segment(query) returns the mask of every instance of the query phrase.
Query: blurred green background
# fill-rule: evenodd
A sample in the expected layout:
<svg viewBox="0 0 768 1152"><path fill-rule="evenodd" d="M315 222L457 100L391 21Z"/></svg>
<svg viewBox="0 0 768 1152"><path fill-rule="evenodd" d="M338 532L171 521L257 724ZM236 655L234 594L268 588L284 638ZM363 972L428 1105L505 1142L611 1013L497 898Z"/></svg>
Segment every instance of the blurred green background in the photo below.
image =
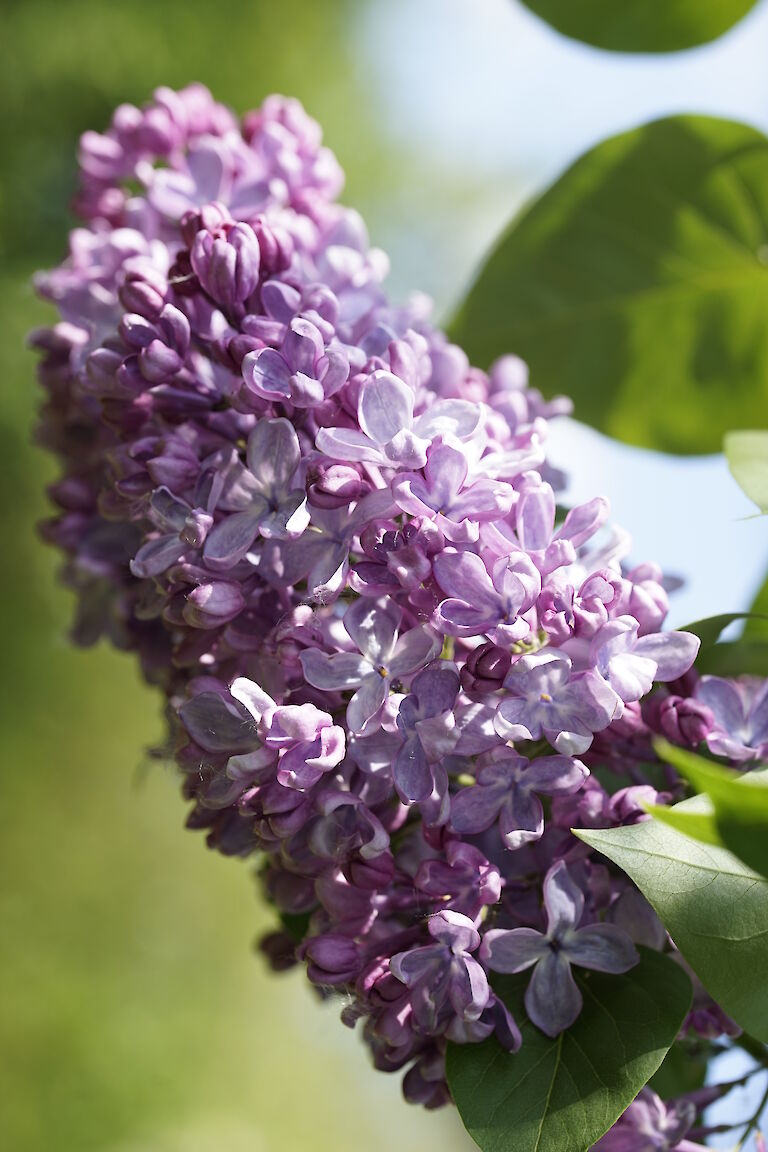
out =
<svg viewBox="0 0 768 1152"><path fill-rule="evenodd" d="M319 120L349 175L345 198L370 219L374 242L398 246L412 261L399 269L402 286L420 262L409 236L434 233L479 191L381 138L381 109L370 102L357 39L361 1L210 4L199 0L100 2L93 0L3 0L0 10L0 306L2 318L2 521L6 541L1 604L3 661L0 781L0 1147L9 1152L234 1152L297 1148L410 1152L433 1141L446 1148L468 1146L452 1115L429 1116L400 1102L398 1078L373 1073L359 1039L339 1025L338 1006L319 1006L298 974L274 978L253 951L253 940L272 918L256 897L249 865L220 859L183 827L184 811L171 772L145 760L144 751L162 732L157 698L140 682L131 659L105 649L78 653L66 641L71 598L55 582L56 557L36 540L35 523L45 512L44 489L55 469L30 442L37 396L33 357L23 347L26 330L51 318L29 287L30 274L64 255L78 135L87 128L102 129L119 101L143 102L158 83L177 87L197 78L242 112L273 90L296 94ZM420 282L440 293L453 252L450 243Z"/></svg>

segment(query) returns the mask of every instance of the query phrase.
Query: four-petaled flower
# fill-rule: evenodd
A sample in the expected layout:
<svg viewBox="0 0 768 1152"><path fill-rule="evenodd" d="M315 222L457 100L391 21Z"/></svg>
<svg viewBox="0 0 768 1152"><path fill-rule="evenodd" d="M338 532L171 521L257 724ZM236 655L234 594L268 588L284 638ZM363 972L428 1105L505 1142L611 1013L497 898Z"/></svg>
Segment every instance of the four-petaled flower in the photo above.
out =
<svg viewBox="0 0 768 1152"><path fill-rule="evenodd" d="M768 680L748 676L732 681L713 676L703 676L695 691L695 698L710 709L715 722L706 736L707 747L716 755L726 757L740 763L753 759L762 759L768 756Z"/></svg>
<svg viewBox="0 0 768 1152"><path fill-rule="evenodd" d="M309 649L301 653L301 663L307 681L314 686L326 690L356 690L347 708L347 722L351 732L359 734L379 711L388 695L392 682L417 670L439 654L441 643L439 638L428 626L419 625L398 636L402 615L401 610L391 602L360 599L347 610L343 619L344 627L360 654L346 651L329 654L316 649Z"/></svg>
<svg viewBox="0 0 768 1152"><path fill-rule="evenodd" d="M500 836L506 848L514 850L541 837L544 827L544 810L538 795L565 795L577 791L589 774L588 769L577 760L563 756L545 756L530 760L511 752L500 759L480 769L476 783L460 790L451 800L451 825L458 833L474 835L484 831L498 822Z"/></svg>
<svg viewBox="0 0 768 1152"><path fill-rule="evenodd" d="M260 420L249 435L246 457L248 469L242 476L236 490L229 499L238 509L217 524L208 535L203 553L208 567L219 570L231 568L248 553L258 535L267 538L287 538L300 536L309 523L305 490L291 486L300 461L300 449L297 434L287 419L279 418Z"/></svg>
<svg viewBox="0 0 768 1152"><path fill-rule="evenodd" d="M389 468L422 468L426 464L428 447L437 436L451 434L459 438L468 437L478 428L482 418L482 410L470 401L448 399L436 401L424 414L414 417L414 392L404 381L390 372L377 369L361 385L358 406L359 429L342 427L321 428L316 438L317 448L336 460L368 462Z"/></svg>
<svg viewBox="0 0 768 1152"><path fill-rule="evenodd" d="M435 943L399 953L391 958L390 971L410 989L414 1018L419 1028L428 1035L434 1035L446 1030L449 1038L454 1017L463 1022L476 1022L487 1006L491 995L484 969L472 955L480 943L480 936L472 920L458 912L447 910L431 915L427 927Z"/></svg>
<svg viewBox="0 0 768 1152"><path fill-rule="evenodd" d="M336 393L345 383L349 374L349 364L346 354L340 345L326 344L318 325L308 318L301 316L293 319L279 350L265 348L246 354L242 366L245 393L265 400L282 403L289 402L299 408L315 407Z"/></svg>
<svg viewBox="0 0 768 1152"><path fill-rule="evenodd" d="M560 651L544 651L522 657L512 665L503 685L509 695L499 704L494 721L497 732L506 740L539 739L543 734L554 748L567 755L581 754L591 746L594 733L606 728L613 718L620 703L611 687L593 669L572 675L571 660Z"/></svg>
<svg viewBox="0 0 768 1152"><path fill-rule="evenodd" d="M550 869L544 881L544 899L547 917L547 932L541 933L532 928L494 929L484 935L480 956L493 971L512 974L534 968L525 996L525 1008L532 1022L548 1035L554 1037L572 1025L582 1009L582 995L572 976L571 964L603 972L619 974L627 971L637 963L639 958L634 946L624 932L612 924L598 923L578 928L584 909L584 895L569 874L562 859Z"/></svg>

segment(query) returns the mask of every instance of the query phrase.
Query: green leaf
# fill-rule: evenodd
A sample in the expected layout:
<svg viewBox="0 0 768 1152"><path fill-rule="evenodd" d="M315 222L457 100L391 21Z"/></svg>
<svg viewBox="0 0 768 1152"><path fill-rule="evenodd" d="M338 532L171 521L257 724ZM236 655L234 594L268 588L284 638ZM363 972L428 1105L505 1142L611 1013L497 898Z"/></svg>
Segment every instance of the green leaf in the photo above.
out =
<svg viewBox="0 0 768 1152"><path fill-rule="evenodd" d="M699 673L730 677L748 674L760 676L768 676L768 640L761 638L744 637L735 641L724 643L719 643L700 653L696 661L696 668Z"/></svg>
<svg viewBox="0 0 768 1152"><path fill-rule="evenodd" d="M761 587L752 605L750 616L745 623L744 637L751 640L763 637L768 639L768 577Z"/></svg>
<svg viewBox="0 0 768 1152"><path fill-rule="evenodd" d="M750 11L757 0L618 0L522 0L527 7L564 35L600 48L614 51L659 53L681 50L705 43L719 37Z"/></svg>
<svg viewBox="0 0 768 1152"><path fill-rule="evenodd" d="M768 675L768 630L763 633L762 628L768 629L768 615L762 611L765 606L759 597L751 612L722 614L700 620L686 626L682 629L700 636L701 645L696 662L697 672L724 676L735 676L745 674ZM745 634L737 640L723 643L718 642L720 634L732 623L739 620L746 621Z"/></svg>
<svg viewBox="0 0 768 1152"><path fill-rule="evenodd" d="M645 806L646 811L656 819L700 842L718 847L723 847L716 823L713 803L707 795L692 797L673 806L653 805Z"/></svg>
<svg viewBox="0 0 768 1152"><path fill-rule="evenodd" d="M764 513L768 512L768 430L760 431L730 431L724 438L724 451L733 477L745 493L760 509Z"/></svg>
<svg viewBox="0 0 768 1152"><path fill-rule="evenodd" d="M753 616L754 612L734 612L721 614L699 620L684 626L682 630L690 632L698 636L701 641L701 650L715 645L723 631L733 622L741 620L749 621ZM764 616L760 615L759 618L768 621L768 615Z"/></svg>
<svg viewBox="0 0 768 1152"><path fill-rule="evenodd" d="M449 328L474 361L485 367L502 354L513 350L530 363L533 384L549 396L564 392L575 400L575 417L618 439L675 453L720 452L724 434L736 424L768 423L768 139L752 127L707 117L675 117L608 139L582 157L511 225L490 255Z"/></svg>
<svg viewBox="0 0 768 1152"><path fill-rule="evenodd" d="M665 1100L699 1089L704 1083L709 1062L702 1053L700 1044L683 1041L673 1044L660 1067L649 1082L649 1087Z"/></svg>
<svg viewBox="0 0 768 1152"><path fill-rule="evenodd" d="M768 982L764 979L768 961L768 882L724 849L701 844L673 829L653 820L634 825L606 830L574 830L574 834L626 872L651 903L675 943L715 1001L741 1026L763 1041L768 1041Z"/></svg>
<svg viewBox="0 0 768 1152"><path fill-rule="evenodd" d="M699 791L707 795L701 799L710 801L711 824L703 830L715 832L715 839L706 842L717 843L717 839L740 859L764 877L768 876L768 771L751 771L741 775L663 740L656 740L654 745L659 756L672 765ZM700 826L678 826L681 830L701 841ZM667 809L667 817L660 817L671 823L669 816L675 809ZM659 816L659 810L654 810L653 815ZM697 818L706 822L706 816Z"/></svg>
<svg viewBox="0 0 768 1152"><path fill-rule="evenodd" d="M530 976L497 979L493 986L512 1010L521 1027L523 1042L519 1053L511 1055L492 1038L478 1045L448 1045L447 1079L465 1127L485 1152L585 1152L612 1124L658 1068L676 1036L690 1005L691 983L681 968L666 956L642 948L640 964L621 977L582 973L577 976L584 998L584 1010L574 1025L555 1040L547 1037L526 1020L522 1007L522 992Z"/></svg>

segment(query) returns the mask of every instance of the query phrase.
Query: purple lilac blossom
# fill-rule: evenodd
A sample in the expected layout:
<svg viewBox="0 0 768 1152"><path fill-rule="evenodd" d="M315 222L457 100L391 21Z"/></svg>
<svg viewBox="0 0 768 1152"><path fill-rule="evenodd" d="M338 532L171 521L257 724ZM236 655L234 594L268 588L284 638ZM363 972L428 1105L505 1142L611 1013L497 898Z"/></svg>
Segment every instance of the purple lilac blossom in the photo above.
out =
<svg viewBox="0 0 768 1152"><path fill-rule="evenodd" d="M546 934L529 928L491 930L484 935L482 954L492 971L517 973L534 968L525 996L526 1011L533 1022L549 1036L556 1036L572 1024L581 1012L582 996L571 974L571 964L607 973L624 973L640 960L627 935L613 924L597 923L579 927L585 904L584 894L571 878L563 861L559 861L547 874L543 886L547 923Z"/></svg>
<svg viewBox="0 0 768 1152"><path fill-rule="evenodd" d="M447 1103L445 1045L496 1038L512 1052L520 1045L520 1030L493 989L493 972L534 968L526 1010L551 1033L568 1026L581 1007L570 964L621 973L635 961L631 940L666 948L665 936L630 882L612 875L570 835L572 826L609 826L644 818L642 800L661 798L646 775L655 731L739 763L766 755L766 683L694 677L695 637L661 631L668 602L655 565L626 566L629 537L607 523L608 505L600 496L558 518L560 475L545 459L548 422L571 408L563 397L547 401L529 385L523 361L505 356L485 373L433 326L424 296L394 306L383 289L387 257L369 245L362 218L338 202L344 174L299 102L274 95L240 121L198 84L177 92L161 87L145 107L120 106L105 133L85 132L80 149L79 219L62 266L35 279L39 294L59 311L53 326L33 333L45 396L37 438L59 460L63 475L49 490L56 511L41 532L64 556L63 578L77 598L74 638L87 645L102 636L137 655L143 674L164 696L191 829L203 830L212 849L241 858L259 853L264 892L286 923L263 944L276 968L303 962L313 984L343 994L345 1023L360 1021L377 1069L403 1069L405 1097L432 1108ZM640 1105L620 1120L610 1139L648 1127L671 1147L681 1113ZM688 1025L708 1037L723 1025L714 1010L701 1010ZM667 800L682 792L672 777Z"/></svg>

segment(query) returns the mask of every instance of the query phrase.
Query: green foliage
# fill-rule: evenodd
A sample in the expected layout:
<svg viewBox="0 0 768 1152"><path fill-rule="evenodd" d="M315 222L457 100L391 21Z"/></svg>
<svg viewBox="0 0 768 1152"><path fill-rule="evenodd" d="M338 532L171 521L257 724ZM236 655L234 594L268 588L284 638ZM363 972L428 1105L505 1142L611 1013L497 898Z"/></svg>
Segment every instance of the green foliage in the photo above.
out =
<svg viewBox="0 0 768 1152"><path fill-rule="evenodd" d="M563 392L575 399L575 417L621 440L676 453L719 452L725 432L738 423L768 422L768 139L751 127L706 117L680 117L659 121L603 142L580 159L510 226L488 258L450 326L452 334L482 366L513 347L531 366L533 383L547 395Z"/></svg>
<svg viewBox="0 0 768 1152"><path fill-rule="evenodd" d="M655 818L682 833L702 843L718 847L723 846L714 817L714 808L708 795L697 795L671 806L655 805L647 805L646 810Z"/></svg>
<svg viewBox="0 0 768 1152"><path fill-rule="evenodd" d="M741 776L699 756L658 739L655 744L658 755L672 765L699 792L706 794L712 808L707 831L710 835L713 829L722 844L762 876L768 877L768 771L751 771ZM693 828L680 828L699 840L704 838ZM654 815L658 815L660 810L655 808Z"/></svg>
<svg viewBox="0 0 768 1152"><path fill-rule="evenodd" d="M523 0L525 5L563 34L602 49L625 52L661 53L685 49L716 39L746 15L754 6L756 0L619 0Z"/></svg>
<svg viewBox="0 0 768 1152"><path fill-rule="evenodd" d="M753 430L751 431L732 431L727 434L724 441L724 450L732 475L745 493L760 509L764 513L768 512L768 430Z"/></svg>
<svg viewBox="0 0 768 1152"><path fill-rule="evenodd" d="M700 673L724 676L736 676L745 674L768 675L768 630L768 615L765 611L768 606L761 598L765 593L761 593L751 612L721 614L686 625L684 630L700 636L701 646L696 662L696 668ZM735 641L720 642L719 637L730 624L742 620L746 623L744 635Z"/></svg>
<svg viewBox="0 0 768 1152"><path fill-rule="evenodd" d="M697 1041L691 1042L684 1040L675 1043L670 1049L660 1067L649 1082L649 1086L660 1096L667 1100L686 1093L694 1091L702 1086L706 1078L707 1061L703 1053L705 1046Z"/></svg>
<svg viewBox="0 0 768 1152"><path fill-rule="evenodd" d="M681 952L710 994L735 1021L763 1041L768 1041L768 985L764 979L768 960L768 883L725 849L699 843L676 830L653 820L634 825L606 830L575 830L576 835L627 873L651 903Z"/></svg>
<svg viewBox="0 0 768 1152"><path fill-rule="evenodd" d="M518 1054L508 1054L493 1037L479 1045L449 1045L447 1067L449 1084L465 1126L484 1152L585 1152L605 1132L661 1064L690 1006L691 983L680 967L664 955L643 949L640 964L622 976L580 973L577 977L584 997L584 1010L574 1025L554 1040L544 1035L525 1018L521 997L530 975L499 979L493 984L520 1023L524 1041Z"/></svg>

